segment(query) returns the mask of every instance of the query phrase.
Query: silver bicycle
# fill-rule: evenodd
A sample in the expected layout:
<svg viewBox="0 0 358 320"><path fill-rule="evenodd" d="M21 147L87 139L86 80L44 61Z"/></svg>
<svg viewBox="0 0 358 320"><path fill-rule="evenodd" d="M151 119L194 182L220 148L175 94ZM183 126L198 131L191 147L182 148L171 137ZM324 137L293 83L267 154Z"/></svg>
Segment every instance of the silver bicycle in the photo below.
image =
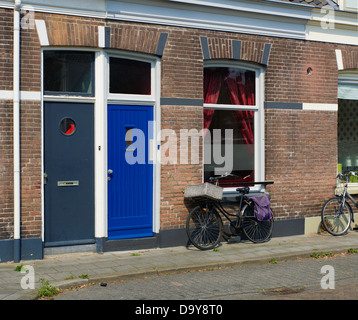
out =
<svg viewBox="0 0 358 320"><path fill-rule="evenodd" d="M340 173L337 177L339 179L345 181L344 186L343 192L339 195L328 200L324 205L322 210L321 217L322 224L327 231L334 236L338 236L346 234L352 222L354 222L354 217L353 210L351 206L348 202L346 198L350 199L352 201L356 208L358 208L358 202L347 192L349 179L350 175L356 176L358 175L354 172L350 172L345 174Z"/></svg>

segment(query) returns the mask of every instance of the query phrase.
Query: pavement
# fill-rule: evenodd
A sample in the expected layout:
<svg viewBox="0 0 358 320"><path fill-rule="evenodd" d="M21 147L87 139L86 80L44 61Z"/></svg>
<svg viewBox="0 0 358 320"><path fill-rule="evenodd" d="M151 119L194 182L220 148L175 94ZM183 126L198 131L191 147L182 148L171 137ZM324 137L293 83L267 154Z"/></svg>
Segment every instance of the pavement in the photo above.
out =
<svg viewBox="0 0 358 320"><path fill-rule="evenodd" d="M334 254L345 253L351 248L358 249L358 231L352 230L347 234L336 238L326 233L314 235L303 235L273 238L266 243L258 244L244 241L233 243L222 242L216 249L208 251L201 251L193 247L177 247L143 250L98 253L92 252L55 255L48 255L42 260L28 260L17 263L10 262L0 263L0 300L35 300L37 292L42 285L41 279L60 289L64 289L86 285L90 283L99 283L140 278L152 276L200 270L230 267L253 264L266 264L273 260L280 261L301 258L310 258L312 254L324 254L330 252ZM16 267L21 268L22 265L22 271L15 271Z"/></svg>

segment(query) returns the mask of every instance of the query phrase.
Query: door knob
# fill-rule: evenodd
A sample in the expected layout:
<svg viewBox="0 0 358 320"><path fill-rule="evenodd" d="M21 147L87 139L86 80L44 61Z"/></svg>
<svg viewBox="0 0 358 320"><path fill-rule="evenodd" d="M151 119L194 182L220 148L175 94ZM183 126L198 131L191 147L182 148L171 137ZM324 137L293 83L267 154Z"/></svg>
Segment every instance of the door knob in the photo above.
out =
<svg viewBox="0 0 358 320"><path fill-rule="evenodd" d="M111 169L108 170L108 175L113 175L111 174L113 174L113 170ZM112 177L108 176L107 179L109 181L112 179L110 178Z"/></svg>

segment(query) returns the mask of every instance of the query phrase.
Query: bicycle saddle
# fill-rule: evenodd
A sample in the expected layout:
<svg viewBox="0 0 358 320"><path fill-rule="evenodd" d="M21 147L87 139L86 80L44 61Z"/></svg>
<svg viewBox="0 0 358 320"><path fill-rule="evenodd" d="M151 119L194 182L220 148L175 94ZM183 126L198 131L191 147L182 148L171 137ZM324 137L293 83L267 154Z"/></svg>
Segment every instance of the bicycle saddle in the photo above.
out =
<svg viewBox="0 0 358 320"><path fill-rule="evenodd" d="M248 187L245 187L241 188L237 188L236 191L237 191L244 195L244 194L248 194L250 190L250 188Z"/></svg>

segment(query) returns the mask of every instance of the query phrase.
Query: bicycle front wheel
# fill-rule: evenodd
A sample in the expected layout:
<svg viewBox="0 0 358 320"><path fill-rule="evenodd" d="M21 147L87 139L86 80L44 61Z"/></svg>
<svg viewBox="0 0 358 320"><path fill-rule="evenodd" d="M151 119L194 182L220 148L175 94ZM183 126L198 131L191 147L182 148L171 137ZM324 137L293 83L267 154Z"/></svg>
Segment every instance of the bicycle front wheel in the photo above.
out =
<svg viewBox="0 0 358 320"><path fill-rule="evenodd" d="M268 240L272 234L273 224L273 218L267 220L259 221L255 216L254 211L254 207L253 203L249 203L251 204L246 204L243 208L241 212L241 225L244 235L251 241L255 243L262 243Z"/></svg>
<svg viewBox="0 0 358 320"><path fill-rule="evenodd" d="M337 236L345 234L349 228L351 223L351 210L348 204L344 202L344 206L341 198L336 197L330 199L324 204L321 215L321 220L324 227L331 235Z"/></svg>
<svg viewBox="0 0 358 320"><path fill-rule="evenodd" d="M186 224L186 231L189 239L192 244L196 247L201 250L209 250L214 248L219 242L222 235L222 221L220 216L213 206L209 211L207 208L202 208L201 206L197 206L189 213Z"/></svg>

